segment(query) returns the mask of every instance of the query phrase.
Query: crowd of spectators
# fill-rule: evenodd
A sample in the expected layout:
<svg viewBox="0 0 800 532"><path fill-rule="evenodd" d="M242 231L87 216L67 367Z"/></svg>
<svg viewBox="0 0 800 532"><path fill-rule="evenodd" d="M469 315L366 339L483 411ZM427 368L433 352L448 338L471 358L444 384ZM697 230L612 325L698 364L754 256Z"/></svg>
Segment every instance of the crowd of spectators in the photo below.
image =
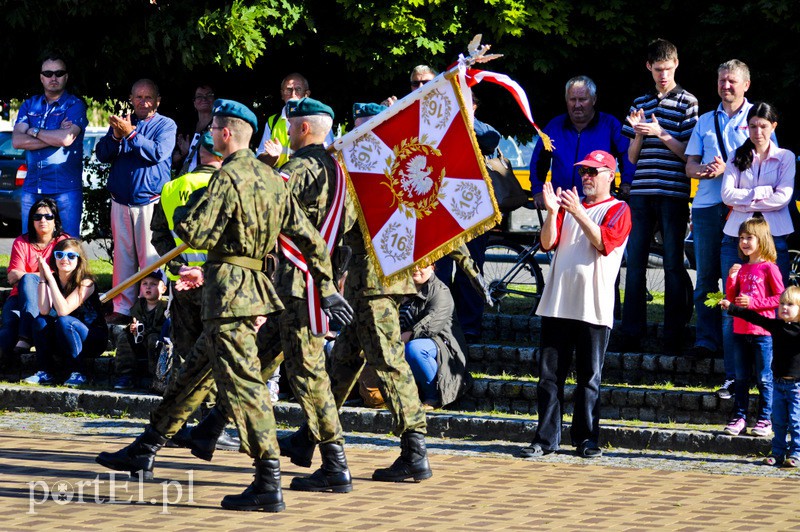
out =
<svg viewBox="0 0 800 532"><path fill-rule="evenodd" d="M596 109L599 89L588 76L574 76L565 85L566 111L544 127L557 149L548 151L538 142L529 164L534 205L547 211L549 247L562 249L561 234L564 219L575 218L583 233L571 235L592 244L582 258L595 261L607 284L609 253L614 252L611 270L618 269L624 248L627 271L617 349L637 350L646 333L646 273L654 231L660 233L664 262L664 352L695 357L724 357L726 380L716 393L723 398L735 396L739 420L750 373L743 370L732 317L703 303L742 262L742 228L753 219L762 220L774 245L780 284L769 296L774 304L789 281L788 237L794 230L789 210L794 195L795 155L776 143L777 111L767 103L749 103L750 70L735 58L717 67L719 106L700 116L698 99L677 83L678 53L676 46L660 38L649 45L646 66L652 78L649 91L634 100L623 121ZM0 349L5 365L35 345L38 369L27 382L49 384L68 376L64 384L79 385L86 381L83 361L106 348L108 323L117 349L117 389L132 388L136 374L153 374L158 352L168 332L160 331L169 312L162 297L172 281L175 304L197 314L192 269L203 266L203 250L191 250L113 299L113 311L104 314L79 236L82 211L81 140L88 122L84 102L67 92L68 70L64 58L51 54L40 64L43 93L23 102L13 131L13 146L27 151L28 175L23 188L21 215L26 232L14 241L7 273L13 291L3 305ZM157 111L162 100L156 82L143 78L131 85L131 114L110 116L108 133L96 143L97 160L110 165L111 231L114 240L113 285L151 264L173 243L170 216L178 199L162 202L162 190L188 194L205 184L222 159L207 136L215 94L208 82L197 85L192 99L198 120L185 130ZM469 379L465 366L466 341L480 342L483 301L471 277L452 272L452 262L446 261L414 272L417 294L400 304L400 320L408 358L424 402L434 408L453 401ZM582 410L586 426L579 437L583 456L597 456L597 389L612 322L604 305L601 317L589 319L590 343L575 352L590 396ZM308 79L294 72L280 81L281 111L269 117L255 152L262 163L278 168L292 158L287 110L290 102L311 96ZM529 456L543 455L558 448L561 411L545 398L558 396L564 375L560 367L576 347L552 341L541 365L540 402L552 428L538 432ZM549 285L543 301L543 340L568 333L562 320L586 322L583 312L570 308L566 319L559 298L590 305L587 292L606 299L618 291L575 282L569 295ZM698 280L693 288L684 264L684 237L692 220ZM475 119L479 144L486 155L493 154L501 135L490 126ZM614 196L612 213L586 223L580 213ZM422 65L410 73L412 91L436 76L436 71ZM482 270L485 236L468 244L474 260ZM687 345L687 325L694 310L698 318L694 345ZM175 177L202 175L204 180L165 188ZM603 188L607 171L619 173L618 185L611 180L607 197ZM178 310L177 324L192 321L187 313ZM191 338L179 344L181 356L188 354ZM769 411L762 408L759 421L768 422ZM603 176L600 193L595 186L598 172ZM692 203L691 179L699 183ZM460 369L453 376L447 371L453 363ZM393 96L375 109L394 104ZM602 335L590 327L602 325Z"/></svg>

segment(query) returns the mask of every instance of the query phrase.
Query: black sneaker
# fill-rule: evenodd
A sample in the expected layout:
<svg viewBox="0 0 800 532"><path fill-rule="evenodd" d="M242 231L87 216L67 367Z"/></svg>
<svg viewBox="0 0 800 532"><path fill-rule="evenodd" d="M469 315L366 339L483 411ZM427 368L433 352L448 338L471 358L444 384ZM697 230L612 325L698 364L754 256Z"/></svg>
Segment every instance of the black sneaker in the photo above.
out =
<svg viewBox="0 0 800 532"><path fill-rule="evenodd" d="M733 392L732 394L733 387L735 380L729 379L723 383L722 387L716 390L716 394L720 399L727 400L733 398Z"/></svg>

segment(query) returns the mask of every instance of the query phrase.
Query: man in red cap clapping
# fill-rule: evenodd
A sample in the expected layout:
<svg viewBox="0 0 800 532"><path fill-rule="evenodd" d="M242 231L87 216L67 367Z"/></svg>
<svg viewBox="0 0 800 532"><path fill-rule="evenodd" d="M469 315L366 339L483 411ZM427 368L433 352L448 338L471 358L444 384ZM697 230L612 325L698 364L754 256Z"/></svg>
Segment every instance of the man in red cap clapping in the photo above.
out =
<svg viewBox="0 0 800 532"><path fill-rule="evenodd" d="M617 164L612 154L598 150L590 153L577 164L584 196L582 201L576 187L567 190L555 189L548 181L543 188L543 198L547 214L541 233L541 243L544 250L555 250L537 314L542 316L541 345L539 355L539 381L537 389L538 425L532 444L520 453L527 458L540 457L557 451L560 445L563 407L562 400L565 380L575 351L577 383L574 395L574 412L570 439L576 447L578 455L587 458L599 457L602 453L599 447L599 400L602 365L613 321L614 286L631 226L630 210L627 204L611 196L610 191Z"/></svg>

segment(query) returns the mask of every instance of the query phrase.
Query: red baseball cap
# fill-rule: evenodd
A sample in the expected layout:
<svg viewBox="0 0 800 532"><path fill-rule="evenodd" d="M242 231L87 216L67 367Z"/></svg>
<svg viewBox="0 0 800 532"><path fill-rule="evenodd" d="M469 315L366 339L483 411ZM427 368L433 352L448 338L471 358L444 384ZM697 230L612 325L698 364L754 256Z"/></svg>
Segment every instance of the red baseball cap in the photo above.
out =
<svg viewBox="0 0 800 532"><path fill-rule="evenodd" d="M581 161L573 165L576 166L583 166L597 168L609 168L613 173L616 169L617 165L616 160L612 155L605 151L599 150L595 150L590 153Z"/></svg>

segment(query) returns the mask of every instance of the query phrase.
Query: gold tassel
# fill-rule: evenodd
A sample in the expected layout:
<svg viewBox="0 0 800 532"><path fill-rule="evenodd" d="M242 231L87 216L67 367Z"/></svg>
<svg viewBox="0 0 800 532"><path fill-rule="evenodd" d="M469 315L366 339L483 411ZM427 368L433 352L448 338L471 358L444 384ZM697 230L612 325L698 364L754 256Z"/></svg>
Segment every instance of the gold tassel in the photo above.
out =
<svg viewBox="0 0 800 532"><path fill-rule="evenodd" d="M537 126L534 124L536 130L543 144L544 149L548 151L553 151L553 143L550 137L545 133Z"/></svg>

